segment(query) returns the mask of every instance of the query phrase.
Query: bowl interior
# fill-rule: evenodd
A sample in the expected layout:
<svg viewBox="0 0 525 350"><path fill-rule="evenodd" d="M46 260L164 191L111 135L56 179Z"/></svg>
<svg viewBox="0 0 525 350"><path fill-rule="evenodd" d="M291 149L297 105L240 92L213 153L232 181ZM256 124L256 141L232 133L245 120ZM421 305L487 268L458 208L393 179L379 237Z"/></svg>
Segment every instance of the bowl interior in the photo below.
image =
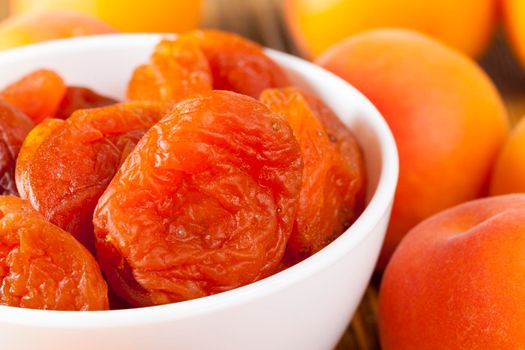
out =
<svg viewBox="0 0 525 350"><path fill-rule="evenodd" d="M294 83L315 93L327 103L354 133L363 149L368 173L367 207L361 216L347 231L331 244L318 253L293 267L265 279L237 289L212 296L180 303L139 309L83 313L33 310L0 307L0 321L8 320L15 322L12 317L23 314L32 316L22 318L26 322L37 324L58 324L62 326L89 325L90 321L116 323L141 322L131 317L131 313L141 312L142 318L149 314L153 317L181 317L193 313L205 312L216 307L226 307L233 303L240 303L267 293L272 293L333 263L344 254L350 254L352 250L375 225L383 213L389 209L397 181L398 169L397 152L393 138L385 122L371 103L350 85L319 67L293 56L267 49L267 53L287 72ZM61 40L23 47L0 54L0 88L19 78L30 71L40 68L53 69L64 77L68 85L85 86L123 101L129 77L136 66L147 61L152 49L162 36L157 34L118 34Z"/></svg>

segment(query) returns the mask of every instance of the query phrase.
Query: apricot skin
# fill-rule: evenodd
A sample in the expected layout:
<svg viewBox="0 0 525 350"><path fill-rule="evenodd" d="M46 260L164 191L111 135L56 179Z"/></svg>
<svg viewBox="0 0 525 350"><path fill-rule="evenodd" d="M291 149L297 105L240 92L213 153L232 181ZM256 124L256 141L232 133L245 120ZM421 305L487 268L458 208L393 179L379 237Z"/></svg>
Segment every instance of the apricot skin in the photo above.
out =
<svg viewBox="0 0 525 350"><path fill-rule="evenodd" d="M522 64L522 67L525 67L525 2L518 0L500 0L500 7L502 14L503 22L508 40L516 56Z"/></svg>
<svg viewBox="0 0 525 350"><path fill-rule="evenodd" d="M473 57L478 57L485 49L489 43L495 26L496 18L496 5L494 0L365 0L284 0L284 6L286 23L291 32L296 44L304 55L311 58L318 56L332 45L353 35L378 28L406 28L425 33L462 52Z"/></svg>
<svg viewBox="0 0 525 350"><path fill-rule="evenodd" d="M50 40L80 36L111 33L115 33L117 31L109 25L95 18L72 11L62 10L46 10L13 16L6 20L0 23L0 50L3 50L19 46Z"/></svg>
<svg viewBox="0 0 525 350"><path fill-rule="evenodd" d="M384 116L395 137L400 157L400 172L391 221L381 255L378 268L382 270L399 242L413 226L433 214L460 203L479 197L485 193L493 163L508 131L508 121L503 102L494 85L480 68L466 57L421 34L404 30L390 30L386 29L367 32L342 42L327 52L317 60L320 65L345 79L368 97Z"/></svg>
<svg viewBox="0 0 525 350"><path fill-rule="evenodd" d="M525 118L523 118L515 127L507 139L499 154L494 167L491 179L490 188L490 195L496 195L518 193L525 193Z"/></svg>
<svg viewBox="0 0 525 350"><path fill-rule="evenodd" d="M525 346L525 285L523 281L525 268L525 195L509 195L472 201L442 212L424 221L409 232L398 248L386 270L382 282L379 301L379 323L382 348L386 350L467 349L498 349L502 350L521 349Z"/></svg>

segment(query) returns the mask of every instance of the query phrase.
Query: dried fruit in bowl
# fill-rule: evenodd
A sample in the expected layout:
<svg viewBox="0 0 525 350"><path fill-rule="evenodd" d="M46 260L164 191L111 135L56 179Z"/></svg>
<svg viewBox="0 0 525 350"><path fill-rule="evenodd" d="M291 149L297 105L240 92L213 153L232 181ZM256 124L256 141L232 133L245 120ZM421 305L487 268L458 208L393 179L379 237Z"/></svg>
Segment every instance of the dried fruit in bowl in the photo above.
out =
<svg viewBox="0 0 525 350"><path fill-rule="evenodd" d="M22 198L26 199L52 223L71 233L88 248L93 249L92 213L99 198L122 162L145 132L165 114L165 107L156 103L130 102L105 107L78 111L65 121L54 119L30 133L21 149L16 171L16 184Z"/></svg>
<svg viewBox="0 0 525 350"><path fill-rule="evenodd" d="M346 230L355 220L364 206L365 169L360 149L351 132L339 121L335 115L323 102L312 95L294 87L290 88L265 90L259 99L273 111L282 116L289 122L300 145L304 161L303 180L299 203L298 213L288 245L288 251L293 261L301 260L319 251Z"/></svg>
<svg viewBox="0 0 525 350"><path fill-rule="evenodd" d="M257 98L264 89L288 86L290 83L286 75L276 63L264 53L262 47L255 43L235 34L214 30L198 30L181 34L179 40L197 43L208 60L213 79L213 88L232 91Z"/></svg>
<svg viewBox="0 0 525 350"><path fill-rule="evenodd" d="M124 163L100 199L94 215L97 255L110 285L114 291L136 307L182 301L225 291L250 283L276 272L281 261L296 213L302 177L302 160L299 146L288 123L259 102L249 97L226 91L212 91L181 102L164 118L149 130Z"/></svg>
<svg viewBox="0 0 525 350"><path fill-rule="evenodd" d="M45 69L41 69L32 72L26 75L4 88L0 93L0 99L6 101L25 114L36 123L54 116L63 97L66 92L66 86L63 80L58 74L53 71Z"/></svg>
<svg viewBox="0 0 525 350"><path fill-rule="evenodd" d="M140 66L136 68L129 83L127 94L129 100L148 100L168 102L177 102L195 93L207 91L212 88L211 73L205 56L196 44L188 41L174 41L162 40L155 48L149 63Z"/></svg>
<svg viewBox="0 0 525 350"><path fill-rule="evenodd" d="M0 100L0 195L18 195L15 183L15 166L18 154L23 141L26 136L33 127L33 122L26 116L10 105Z"/></svg>
<svg viewBox="0 0 525 350"><path fill-rule="evenodd" d="M149 100L173 102L179 101L196 93L213 89L233 91L257 98L264 89L287 86L291 83L279 66L265 54L261 46L235 34L212 30L198 30L181 34L174 40L163 40L155 48L149 63L139 66L134 72L128 87L128 98L132 100Z"/></svg>
<svg viewBox="0 0 525 350"><path fill-rule="evenodd" d="M46 221L44 217L33 209L30 204L16 197L8 196L0 196L0 305L16 306L26 308L56 310L103 310L108 308L107 287L96 261L90 253L68 233Z"/></svg>
<svg viewBox="0 0 525 350"><path fill-rule="evenodd" d="M68 86L66 91L54 115L54 118L62 119L66 119L72 115L76 110L102 107L117 103L117 101L109 97L103 96L88 88L76 86Z"/></svg>

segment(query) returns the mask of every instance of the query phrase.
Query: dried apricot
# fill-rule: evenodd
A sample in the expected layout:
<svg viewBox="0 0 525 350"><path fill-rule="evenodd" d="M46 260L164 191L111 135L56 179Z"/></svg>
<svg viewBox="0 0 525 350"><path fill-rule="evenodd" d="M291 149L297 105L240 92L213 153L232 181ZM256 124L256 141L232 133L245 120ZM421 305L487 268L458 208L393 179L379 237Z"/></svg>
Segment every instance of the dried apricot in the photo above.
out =
<svg viewBox="0 0 525 350"><path fill-rule="evenodd" d="M16 197L0 196L0 305L4 305L38 309L63 310L101 310L108 309L107 287L96 261L90 253L68 233L48 222L26 202Z"/></svg>
<svg viewBox="0 0 525 350"><path fill-rule="evenodd" d="M135 306L169 303L206 296L235 288L268 276L276 271L283 256L296 214L302 175L302 160L299 146L287 122L257 101L247 96L225 91L212 91L178 103L172 112L149 130L121 167L99 201L94 216L97 255L110 285L114 291Z"/></svg>
<svg viewBox="0 0 525 350"><path fill-rule="evenodd" d="M357 141L352 133L342 122L337 116L323 101L313 94L300 90L314 114L322 124L330 140L335 146L342 158L341 166L344 166L345 171L349 177L354 179L353 185L347 188L347 191L339 191L339 193L346 193L346 199L342 199L342 203L346 203L346 207L354 207L354 211L347 211L346 215L350 215L340 221L349 223L354 222L365 206L366 174L366 167L361 149ZM352 200L354 197L354 204L349 204Z"/></svg>
<svg viewBox="0 0 525 350"><path fill-rule="evenodd" d="M92 109L80 110L64 121L55 120L49 124L47 130L38 129L28 137L29 142L22 147L20 160L16 170L17 187L22 198L26 199L52 223L71 233L88 248L93 249L92 214L99 197L107 186L121 163L145 132L165 114L165 108L159 104L142 102L130 102Z"/></svg>
<svg viewBox="0 0 525 350"><path fill-rule="evenodd" d="M11 104L25 114L36 123L46 118L49 118L54 116L61 101L66 91L66 87L62 78L56 73L50 70L44 69L40 69L28 74L20 79L4 88L0 93L0 98Z"/></svg>
<svg viewBox="0 0 525 350"><path fill-rule="evenodd" d="M181 34L178 41L186 41L197 43L208 60L213 79L213 89L229 90L257 98L264 89L288 86L290 82L281 68L265 54L261 46L235 34L213 30L198 30Z"/></svg>
<svg viewBox="0 0 525 350"><path fill-rule="evenodd" d="M33 126L33 123L30 119L10 105L0 100L0 195L18 195L15 183L15 166L17 157L21 146L24 139Z"/></svg>
<svg viewBox="0 0 525 350"><path fill-rule="evenodd" d="M48 118L38 124L28 133L23 142L16 159L16 165L13 179L16 180L16 184L18 192L21 193L22 198L26 198L29 194L29 189L25 186L29 183L28 178L29 172L25 171L29 168L29 164L35 152L43 141L50 135L61 127L65 125L65 121L60 119Z"/></svg>
<svg viewBox="0 0 525 350"><path fill-rule="evenodd" d="M66 91L53 118L66 119L72 115L76 110L100 107L106 106L117 103L117 101L111 98L104 96L98 94L92 90L84 87L68 86Z"/></svg>
<svg viewBox="0 0 525 350"><path fill-rule="evenodd" d="M300 145L304 161L303 180L299 203L298 213L288 245L288 251L295 260L301 260L320 250L340 235L356 219L362 208L364 197L364 169L360 150L352 135L342 123L337 124L337 118L333 112L319 100L295 88L265 90L259 99L272 110L281 115L289 122ZM331 125L337 125L339 129L333 130Z"/></svg>
<svg viewBox="0 0 525 350"><path fill-rule="evenodd" d="M149 63L136 68L128 85L127 97L131 100L148 100L170 102L177 102L195 93L206 91L212 89L212 81L210 70L205 56L195 43L184 41L174 41L162 40L155 48Z"/></svg>

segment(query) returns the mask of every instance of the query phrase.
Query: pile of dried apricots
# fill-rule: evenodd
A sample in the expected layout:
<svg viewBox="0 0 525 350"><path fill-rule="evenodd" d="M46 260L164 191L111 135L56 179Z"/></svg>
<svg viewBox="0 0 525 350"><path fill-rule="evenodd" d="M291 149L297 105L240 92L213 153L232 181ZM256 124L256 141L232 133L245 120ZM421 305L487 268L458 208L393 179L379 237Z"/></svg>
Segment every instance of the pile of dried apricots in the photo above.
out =
<svg viewBox="0 0 525 350"><path fill-rule="evenodd" d="M126 102L119 102L82 87L67 86L56 72L43 69L30 73L0 91L1 166L0 197L0 304L39 309L72 310L101 310L110 308L147 306L183 301L226 291L264 278L300 261L320 250L350 226L363 209L366 176L360 148L352 134L323 102L313 95L291 85L285 74L264 52L260 46L235 35L216 31L194 31L158 43L148 62L136 68L129 82Z"/></svg>

